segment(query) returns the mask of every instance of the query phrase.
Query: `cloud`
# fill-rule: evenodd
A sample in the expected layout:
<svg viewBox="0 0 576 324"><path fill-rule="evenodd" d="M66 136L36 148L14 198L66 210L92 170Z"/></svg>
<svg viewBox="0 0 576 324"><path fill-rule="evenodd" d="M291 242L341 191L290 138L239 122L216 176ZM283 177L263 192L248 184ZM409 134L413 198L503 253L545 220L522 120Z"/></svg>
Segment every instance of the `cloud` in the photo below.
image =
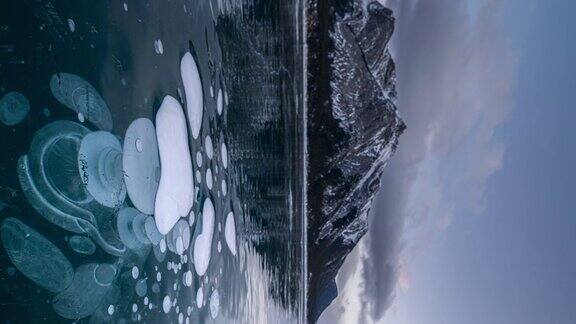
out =
<svg viewBox="0 0 576 324"><path fill-rule="evenodd" d="M505 120L511 106L511 88L514 77L514 59L505 39L499 15L501 5L500 1L486 1L473 18L465 1L441 0L399 0L386 2L394 10L397 24L391 47L397 65L398 108L409 128L401 137L398 151L385 171L381 190L376 199L370 218L369 230L357 269L346 271L362 271L361 281L368 283L358 292L362 307L358 313L373 320L381 319L393 302L398 285L408 289L418 289L410 286L407 266L412 258L438 234L450 225L454 217L467 213L480 213L485 205L485 185L490 176L500 169L506 149L505 144L495 139L495 130Z"/></svg>

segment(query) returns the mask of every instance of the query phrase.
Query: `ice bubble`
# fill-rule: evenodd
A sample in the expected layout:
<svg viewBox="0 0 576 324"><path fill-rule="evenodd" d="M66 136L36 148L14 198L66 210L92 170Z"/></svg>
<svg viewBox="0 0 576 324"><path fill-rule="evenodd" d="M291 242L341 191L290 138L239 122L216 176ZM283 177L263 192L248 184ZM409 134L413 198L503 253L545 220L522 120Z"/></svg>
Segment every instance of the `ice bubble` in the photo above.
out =
<svg viewBox="0 0 576 324"><path fill-rule="evenodd" d="M131 273L132 273L132 277L135 279L137 279L139 275L139 270L137 266L133 266Z"/></svg>
<svg viewBox="0 0 576 324"><path fill-rule="evenodd" d="M172 306L170 298L168 295L166 295L163 300L162 306L163 304L163 310L166 314L169 313L170 310Z"/></svg>
<svg viewBox="0 0 576 324"><path fill-rule="evenodd" d="M72 33L75 32L75 22L71 19L67 19L68 24L69 28Z"/></svg>
<svg viewBox="0 0 576 324"><path fill-rule="evenodd" d="M150 241L153 245L157 245L159 244L162 237L156 226L156 224L153 217L149 215L146 219L145 224L144 223L146 235Z"/></svg>
<svg viewBox="0 0 576 324"><path fill-rule="evenodd" d="M42 235L15 218L9 217L3 221L0 230L1 239L8 255L16 268L35 283L52 292L59 292L67 288L72 282L74 275L74 271L71 264L61 251Z"/></svg>
<svg viewBox="0 0 576 324"><path fill-rule="evenodd" d="M114 305L109 305L108 310L108 314L111 315L113 314L115 309L114 310Z"/></svg>
<svg viewBox="0 0 576 324"><path fill-rule="evenodd" d="M120 209L117 215L116 222L117 227L117 231L121 240L128 248L133 250L137 250L141 249L145 245L142 241L138 239L136 231L142 231L141 229L137 230L135 229L135 225L142 226L140 221L134 222L135 218L147 217L134 208L129 207L125 207Z"/></svg>
<svg viewBox="0 0 576 324"><path fill-rule="evenodd" d="M187 221L183 219L180 219L169 234L167 240L172 243L168 244L173 246L173 250L179 255L182 255L188 248L190 244L190 228Z"/></svg>
<svg viewBox="0 0 576 324"><path fill-rule="evenodd" d="M160 245L155 245L153 248L153 252L155 257L158 262L163 262L166 256L166 251L162 252L160 249Z"/></svg>
<svg viewBox="0 0 576 324"><path fill-rule="evenodd" d="M181 75L185 90L187 113L190 126L193 138L197 139L200 133L202 123L203 107L203 94L202 85L198 68L194 59L188 51L182 58L181 63Z"/></svg>
<svg viewBox="0 0 576 324"><path fill-rule="evenodd" d="M225 104L228 105L229 103L229 99L227 91L225 91L224 94Z"/></svg>
<svg viewBox="0 0 576 324"><path fill-rule="evenodd" d="M137 304L134 303L132 306L132 310L135 314L137 312L138 308Z"/></svg>
<svg viewBox="0 0 576 324"><path fill-rule="evenodd" d="M106 207L97 202L86 190L80 175L77 159L82 138L89 133L88 129L76 123L68 121L58 121L49 124L36 132L32 141L29 154L21 157L18 162L18 176L24 193L32 206L46 219L56 225L73 232L81 234L86 234L106 252L118 256L125 252L125 247L119 239L113 227L113 221L114 209Z"/></svg>
<svg viewBox="0 0 576 324"><path fill-rule="evenodd" d="M190 271L186 271L183 276L183 284L188 287L190 287L192 284L192 272Z"/></svg>
<svg viewBox="0 0 576 324"><path fill-rule="evenodd" d="M222 114L223 108L223 98L222 91L223 90L219 89L217 99L217 112L220 116Z"/></svg>
<svg viewBox="0 0 576 324"><path fill-rule="evenodd" d="M228 159L226 143L222 142L221 147L221 157L224 168L227 168L228 164Z"/></svg>
<svg viewBox="0 0 576 324"><path fill-rule="evenodd" d="M79 266L76 270L73 281L66 289L55 296L53 302L53 307L56 313L65 318L70 319L78 319L86 317L94 313L106 295L114 286L109 283L104 285L98 280L106 279L108 282L110 278L101 278L102 274L98 274L102 271L99 264L92 263ZM107 267L104 267L104 272L108 273Z"/></svg>
<svg viewBox="0 0 576 324"><path fill-rule="evenodd" d="M179 103L173 97L165 96L156 117L156 129L162 169L159 185L155 201L155 219L159 232L164 235L169 232L181 216L187 216L193 204L194 188L191 157L189 150L186 120Z"/></svg>
<svg viewBox="0 0 576 324"><path fill-rule="evenodd" d="M128 12L126 11L128 11L128 7L126 2L124 2L123 5L124 11Z"/></svg>
<svg viewBox="0 0 576 324"><path fill-rule="evenodd" d="M214 290L211 295L209 303L210 307L210 313L212 318L215 319L218 315L220 303L219 299L219 295L218 290Z"/></svg>
<svg viewBox="0 0 576 324"><path fill-rule="evenodd" d="M196 182L201 183L201 174L199 170L196 170L195 174L196 180Z"/></svg>
<svg viewBox="0 0 576 324"><path fill-rule="evenodd" d="M85 185L88 192L99 202L105 206L113 208L120 206L124 201L126 194L126 190L122 170L122 147L120 142L117 137L110 133L105 131L99 131L88 134L82 139L78 155L78 167L82 180Z"/></svg>
<svg viewBox="0 0 576 324"><path fill-rule="evenodd" d="M193 255L195 271L200 276L205 274L209 264L211 255L211 249L214 227L215 210L212 202L210 198L207 198L204 202L201 219L202 227L202 232L196 238L194 245Z"/></svg>
<svg viewBox="0 0 576 324"><path fill-rule="evenodd" d="M82 113L86 119L100 129L108 131L112 130L113 124L111 115L108 107L103 99L93 86L85 80L77 75L65 73L58 73L53 75L50 81L50 89L55 98L62 104L78 113Z"/></svg>
<svg viewBox="0 0 576 324"><path fill-rule="evenodd" d="M96 250L96 246L95 245L90 238L84 236L76 235L75 235L70 238L69 243L72 249L78 253L83 254L89 255L93 254Z"/></svg>
<svg viewBox="0 0 576 324"><path fill-rule="evenodd" d="M124 178L128 194L135 207L145 214L152 215L154 212L154 204L160 178L160 161L156 134L156 130L152 121L146 118L140 118L133 121L127 129L124 141L122 165L123 163Z"/></svg>
<svg viewBox="0 0 576 324"><path fill-rule="evenodd" d="M198 308L201 308L203 303L203 293L202 286L200 286L197 291L196 296L196 303Z"/></svg>
<svg viewBox="0 0 576 324"><path fill-rule="evenodd" d="M85 118L83 114L80 111L77 115L78 119L80 123L84 123L85 122Z"/></svg>
<svg viewBox="0 0 576 324"><path fill-rule="evenodd" d="M145 278L141 279L136 283L136 284L135 288L136 292L139 297L143 297L146 295L147 291L147 283Z"/></svg>
<svg viewBox="0 0 576 324"><path fill-rule="evenodd" d="M210 136L208 134L205 139L205 147L206 153L208 158L211 159L213 158L213 144Z"/></svg>
<svg viewBox="0 0 576 324"><path fill-rule="evenodd" d="M49 109L47 108L43 108L43 110L42 111L44 116L48 118L49 116L50 118L51 113Z"/></svg>
<svg viewBox="0 0 576 324"><path fill-rule="evenodd" d="M213 186L213 181L212 172L210 168L208 168L206 172L206 184L209 190L211 190Z"/></svg>
<svg viewBox="0 0 576 324"><path fill-rule="evenodd" d="M151 242L148 237L146 233L145 227L145 223L148 216L141 213L137 213L134 217L133 221L132 222L132 229L136 238L137 238L139 242L145 245L151 244Z"/></svg>
<svg viewBox="0 0 576 324"><path fill-rule="evenodd" d="M108 264L98 264L95 269L94 272L94 277L97 283L102 286L109 286L114 281L116 274L116 268L114 265Z"/></svg>
<svg viewBox="0 0 576 324"><path fill-rule="evenodd" d="M201 152L197 152L196 155L196 163L198 167L201 167L202 165L203 159L202 161L202 156Z"/></svg>
<svg viewBox="0 0 576 324"><path fill-rule="evenodd" d="M221 183L221 187L222 193L225 197L227 193L227 184L225 180L226 179L222 179Z"/></svg>
<svg viewBox="0 0 576 324"><path fill-rule="evenodd" d="M152 291L157 294L158 293L160 292L160 287L158 283L154 283L152 286Z"/></svg>
<svg viewBox="0 0 576 324"><path fill-rule="evenodd" d="M227 245L229 249L233 255L236 255L236 233L234 215L232 212L229 212L226 219L225 228L225 238Z"/></svg>
<svg viewBox="0 0 576 324"><path fill-rule="evenodd" d="M8 126L13 126L18 124L23 121L28 114L30 110L30 104L27 98L22 94L18 92L9 92L3 96L0 100L0 121L4 124Z"/></svg>
<svg viewBox="0 0 576 324"><path fill-rule="evenodd" d="M161 40L159 39L157 40L155 40L154 43L155 52L160 55L163 54L163 44Z"/></svg>

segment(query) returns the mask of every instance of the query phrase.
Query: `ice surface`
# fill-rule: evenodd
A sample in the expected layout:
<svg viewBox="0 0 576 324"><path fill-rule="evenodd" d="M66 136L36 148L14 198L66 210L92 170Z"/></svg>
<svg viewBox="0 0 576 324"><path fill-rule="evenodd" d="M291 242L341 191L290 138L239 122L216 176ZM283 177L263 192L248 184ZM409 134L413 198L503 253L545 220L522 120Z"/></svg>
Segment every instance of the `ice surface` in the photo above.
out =
<svg viewBox="0 0 576 324"><path fill-rule="evenodd" d="M27 277L42 287L52 292L59 292L67 288L72 282L74 275L74 271L71 264L61 251L42 235L15 218L9 217L3 221L0 230L0 234L3 245L14 266Z"/></svg>
<svg viewBox="0 0 576 324"><path fill-rule="evenodd" d="M8 126L13 126L18 124L23 121L28 114L30 110L30 104L28 99L22 94L18 92L9 92L4 95L0 100L0 122Z"/></svg>
<svg viewBox="0 0 576 324"><path fill-rule="evenodd" d="M86 119L97 127L102 130L110 131L113 125L112 118L108 107L103 99L93 86L85 80L77 75L66 73L58 73L53 75L50 81L50 88L53 95L60 103L73 110L84 115Z"/></svg>
<svg viewBox="0 0 576 324"><path fill-rule="evenodd" d="M193 203L194 191L191 156L189 150L186 120L180 104L173 97L165 96L156 117L156 129L162 169L160 180L155 202L155 218L158 229L161 234L167 234L177 222L180 217L188 215Z"/></svg>
<svg viewBox="0 0 576 324"><path fill-rule="evenodd" d="M55 296L53 302L53 307L56 313L65 318L70 319L78 319L86 317L93 314L108 292L113 288L112 281L115 275L115 268L110 265L102 265L94 263L78 266L73 281L66 289Z"/></svg>
<svg viewBox="0 0 576 324"><path fill-rule="evenodd" d="M115 208L119 206L124 202L126 195L126 189L122 169L122 147L120 142L117 137L110 133L105 131L96 131L88 134L82 139L78 155L78 167L81 178L88 192L101 204L108 207Z"/></svg>
<svg viewBox="0 0 576 324"><path fill-rule="evenodd" d="M202 214L201 216L202 230L201 234L197 236L194 245L193 255L194 259L194 265L196 273L200 276L205 274L209 264L211 256L212 241L214 228L215 212L213 204L210 198L206 198L204 202Z"/></svg>
<svg viewBox="0 0 576 324"><path fill-rule="evenodd" d="M203 91L199 71L195 61L191 54L188 52L181 58L181 75L185 90L187 113L193 138L197 139L200 133L202 123L203 107Z"/></svg>
<svg viewBox="0 0 576 324"><path fill-rule="evenodd" d="M227 245L229 249L233 255L236 255L237 250L236 249L236 233L234 215L232 212L229 212L226 219L225 228L225 238Z"/></svg>
<svg viewBox="0 0 576 324"><path fill-rule="evenodd" d="M90 255L94 253L96 251L96 247L95 245L90 238L83 236L77 235L73 235L69 240L70 247L76 252L82 254Z"/></svg>
<svg viewBox="0 0 576 324"><path fill-rule="evenodd" d="M128 194L135 207L145 214L152 215L154 212L154 204L160 178L160 160L156 135L156 130L152 121L146 118L140 118L133 121L127 129L124 141L123 154L123 161L124 178Z"/></svg>

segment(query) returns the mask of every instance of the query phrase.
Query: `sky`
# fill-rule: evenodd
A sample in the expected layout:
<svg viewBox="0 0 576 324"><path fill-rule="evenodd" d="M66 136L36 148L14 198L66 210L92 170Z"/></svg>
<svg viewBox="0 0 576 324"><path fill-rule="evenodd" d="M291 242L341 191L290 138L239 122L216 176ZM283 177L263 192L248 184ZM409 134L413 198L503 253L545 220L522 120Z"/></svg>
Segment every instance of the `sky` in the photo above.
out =
<svg viewBox="0 0 576 324"><path fill-rule="evenodd" d="M385 171L381 191L375 200L367 234L346 262L338 277L339 297L322 317L320 322L332 323L371 322L390 324L491 323L576 323L576 216L570 200L574 192L576 155L571 139L576 138L576 131L572 124L576 116L572 96L576 88L576 39L575 1L561 0L538 1L448 0L391 0L386 3L395 10L396 28L391 47L397 66L398 108L408 127L400 139L399 149Z"/></svg>

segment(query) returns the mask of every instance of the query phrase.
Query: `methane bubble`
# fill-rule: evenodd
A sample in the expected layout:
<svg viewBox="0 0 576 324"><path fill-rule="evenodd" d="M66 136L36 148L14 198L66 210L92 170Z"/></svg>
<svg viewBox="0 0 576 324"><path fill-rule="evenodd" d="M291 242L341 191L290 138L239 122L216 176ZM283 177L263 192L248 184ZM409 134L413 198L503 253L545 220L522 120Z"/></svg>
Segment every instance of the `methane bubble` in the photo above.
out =
<svg viewBox="0 0 576 324"><path fill-rule="evenodd" d="M156 130L152 121L146 118L139 118L132 122L128 128L125 135L123 151L123 162L124 178L128 194L135 207L145 214L152 215L154 212L154 202L160 179L160 161L156 134Z"/></svg>
<svg viewBox="0 0 576 324"><path fill-rule="evenodd" d="M201 218L202 228L202 232L195 239L193 253L195 271L200 276L205 274L209 264L211 256L211 245L213 236L215 212L213 204L209 197L204 202Z"/></svg>
<svg viewBox="0 0 576 324"><path fill-rule="evenodd" d="M99 202L103 205L109 207L114 208L121 205L124 201L126 194L126 190L122 170L122 147L120 142L117 137L108 132L102 131L97 131L87 135L82 139L78 156L78 166L81 178L89 193Z"/></svg>
<svg viewBox="0 0 576 324"><path fill-rule="evenodd" d="M18 124L23 121L28 114L30 110L30 104L28 99L22 94L18 92L9 92L4 95L0 100L0 121L4 124L8 126L13 126Z"/></svg>
<svg viewBox="0 0 576 324"><path fill-rule="evenodd" d="M197 139L200 133L200 129L202 124L203 108L203 91L199 71L196 63L191 54L188 52L184 54L181 60L181 75L185 90L187 113L190 126L193 138Z"/></svg>
<svg viewBox="0 0 576 324"><path fill-rule="evenodd" d="M92 315L103 299L112 288L110 273L110 265L101 265L94 263L80 265L76 270L72 284L67 288L55 296L53 302L53 307L56 313L65 318L70 319L80 319Z"/></svg>
<svg viewBox="0 0 576 324"><path fill-rule="evenodd" d="M181 217L187 216L193 204L194 187L192 175L192 165L188 142L186 119L178 101L172 97L166 96L163 101L156 116L156 129L162 170L158 189L155 201L155 218L158 229L161 234L166 235Z"/></svg>
<svg viewBox="0 0 576 324"><path fill-rule="evenodd" d="M78 167L78 156L81 139L88 134L89 130L83 126L69 121L56 121L45 126L34 135L30 148L29 154L21 157L18 162L18 177L26 197L39 214L54 224L74 233L86 234L108 253L118 256L124 254L125 248L111 225L114 209L106 207L97 202L85 189Z"/></svg>
<svg viewBox="0 0 576 324"><path fill-rule="evenodd" d="M74 275L74 271L71 264L61 251L42 235L20 221L11 217L4 220L0 228L0 234L2 242L7 253L16 268L32 281L44 288L55 293L59 292L67 288L72 282Z"/></svg>
<svg viewBox="0 0 576 324"><path fill-rule="evenodd" d="M82 254L90 255L94 253L96 251L96 247L95 245L90 238L83 236L77 235L73 235L69 240L70 247L76 252Z"/></svg>
<svg viewBox="0 0 576 324"><path fill-rule="evenodd" d="M50 80L50 89L55 98L62 104L78 113L80 113L89 121L101 130L111 131L113 125L112 118L107 104L94 87L84 79L76 75L67 73L55 73Z"/></svg>

